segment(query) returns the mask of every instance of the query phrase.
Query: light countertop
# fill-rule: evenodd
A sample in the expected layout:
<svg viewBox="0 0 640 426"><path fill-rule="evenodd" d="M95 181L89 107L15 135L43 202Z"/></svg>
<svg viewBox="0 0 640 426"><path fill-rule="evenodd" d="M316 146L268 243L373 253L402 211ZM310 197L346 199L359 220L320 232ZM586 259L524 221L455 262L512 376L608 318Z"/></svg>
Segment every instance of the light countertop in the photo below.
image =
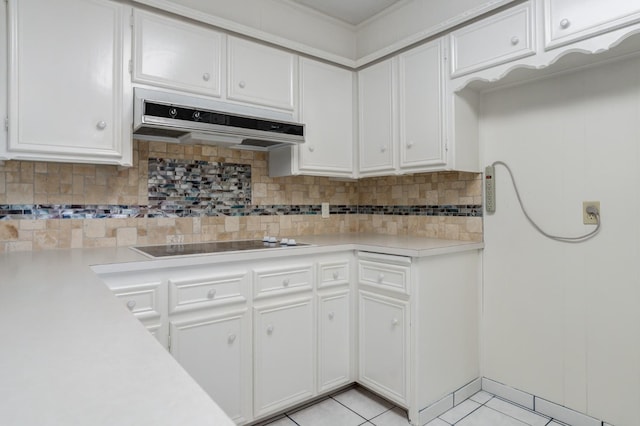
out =
<svg viewBox="0 0 640 426"><path fill-rule="evenodd" d="M154 260L128 248L80 249L8 253L0 255L0 337L2 344L0 355L0 417L2 425L212 425L221 426L233 424L223 412L115 297L91 269L102 272L156 267L161 262L179 265L282 256L285 251L271 250ZM306 254L354 249L416 257L436 255L460 251L481 249L484 244L419 238L353 234L298 237L298 241L314 246L290 248L286 253Z"/></svg>

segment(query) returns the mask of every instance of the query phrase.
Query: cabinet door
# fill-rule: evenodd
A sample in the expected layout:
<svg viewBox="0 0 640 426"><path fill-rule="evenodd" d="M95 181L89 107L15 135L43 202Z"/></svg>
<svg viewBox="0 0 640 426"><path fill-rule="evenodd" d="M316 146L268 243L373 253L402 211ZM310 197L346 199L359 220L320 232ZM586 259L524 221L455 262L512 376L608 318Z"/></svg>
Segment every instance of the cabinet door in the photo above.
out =
<svg viewBox="0 0 640 426"><path fill-rule="evenodd" d="M248 329L247 311L243 310L221 316L214 316L183 320L170 320L170 333L171 339L170 352L180 364L236 423L241 423L250 420L251 392L250 333Z"/></svg>
<svg viewBox="0 0 640 426"><path fill-rule="evenodd" d="M432 42L399 55L399 100L400 128L400 168L407 168L426 167L446 164L446 156L443 115L444 103L443 94L444 72L442 39Z"/></svg>
<svg viewBox="0 0 640 426"><path fill-rule="evenodd" d="M394 149L397 140L395 111L396 111L394 88L395 72L396 63L392 58L362 70L358 72L359 86L359 112L360 116L359 127L359 171L361 175L372 174L393 170L395 166L395 158Z"/></svg>
<svg viewBox="0 0 640 426"><path fill-rule="evenodd" d="M408 370L409 362L408 353L409 341L408 337L409 327L409 315L407 302L363 291L360 291L359 300L359 382L395 402L407 407L408 399Z"/></svg>
<svg viewBox="0 0 640 426"><path fill-rule="evenodd" d="M223 34L201 26L190 24L151 13L135 10L134 17L134 68L133 77L134 81L213 96L220 96L221 78L221 57Z"/></svg>
<svg viewBox="0 0 640 426"><path fill-rule="evenodd" d="M350 300L348 291L343 293L319 296L318 319L318 392L324 392L350 382L351 335L350 316Z"/></svg>
<svg viewBox="0 0 640 426"><path fill-rule="evenodd" d="M353 149L354 145L353 122L353 72L306 58L300 58L300 121L305 124L305 144L298 148L298 167L300 171L320 172L324 175L331 176L353 176Z"/></svg>
<svg viewBox="0 0 640 426"><path fill-rule="evenodd" d="M228 37L228 92L227 97L232 100L274 107L287 110L294 110L294 82L296 71L295 56L287 52L234 37Z"/></svg>
<svg viewBox="0 0 640 426"><path fill-rule="evenodd" d="M9 0L9 13L10 62L9 71L9 118L8 157L15 158L60 161L131 164L131 119L124 119L123 102L131 104L130 91L123 84L124 67L123 46L130 37L125 24L125 7L121 4L105 0L62 0L53 2L42 0Z"/></svg>
<svg viewBox="0 0 640 426"><path fill-rule="evenodd" d="M312 303L310 298L284 304L254 307L254 414L256 418L285 408L311 397L314 393L314 327Z"/></svg>
<svg viewBox="0 0 640 426"><path fill-rule="evenodd" d="M640 21L640 5L637 1L621 0L609 0L605 1L597 0L544 0L545 14L545 39L547 49L560 46L609 31Z"/></svg>

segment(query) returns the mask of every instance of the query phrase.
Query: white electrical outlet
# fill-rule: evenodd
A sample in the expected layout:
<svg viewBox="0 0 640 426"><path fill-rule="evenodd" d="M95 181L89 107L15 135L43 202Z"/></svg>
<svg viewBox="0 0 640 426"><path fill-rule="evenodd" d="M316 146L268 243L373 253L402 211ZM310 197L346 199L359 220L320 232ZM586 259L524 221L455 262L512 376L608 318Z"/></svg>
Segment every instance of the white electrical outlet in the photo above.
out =
<svg viewBox="0 0 640 426"><path fill-rule="evenodd" d="M595 207L597 211L599 216L601 215L600 210L600 201L583 201L583 209L582 207L583 215L583 224L592 224L597 225L598 219L595 214L590 214L586 211L588 207Z"/></svg>
<svg viewBox="0 0 640 426"><path fill-rule="evenodd" d="M321 217L324 218L329 218L330 214L330 206L328 202L325 202L321 203Z"/></svg>

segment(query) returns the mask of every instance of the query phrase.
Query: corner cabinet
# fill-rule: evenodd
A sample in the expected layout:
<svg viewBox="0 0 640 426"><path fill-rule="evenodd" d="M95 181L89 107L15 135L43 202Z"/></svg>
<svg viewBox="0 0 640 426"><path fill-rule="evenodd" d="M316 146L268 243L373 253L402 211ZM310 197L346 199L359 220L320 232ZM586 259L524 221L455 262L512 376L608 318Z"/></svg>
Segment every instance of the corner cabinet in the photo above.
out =
<svg viewBox="0 0 640 426"><path fill-rule="evenodd" d="M8 139L6 152L0 152L0 158L131 165L131 90L124 77L128 72L129 52L123 48L130 45L130 30L127 11L132 10L122 4L106 0L64 0L55 2L40 0L8 0L9 43L9 80Z"/></svg>
<svg viewBox="0 0 640 426"><path fill-rule="evenodd" d="M306 58L299 58L299 121L305 125L305 143L299 146L282 148L271 151L269 158L269 173L271 177L303 174L308 175L354 178L354 72L346 69Z"/></svg>
<svg viewBox="0 0 640 426"><path fill-rule="evenodd" d="M449 170L445 132L444 93L445 69L445 60L443 39L438 39L364 69L358 73L359 85L359 112L360 116L359 151L359 176L369 176Z"/></svg>

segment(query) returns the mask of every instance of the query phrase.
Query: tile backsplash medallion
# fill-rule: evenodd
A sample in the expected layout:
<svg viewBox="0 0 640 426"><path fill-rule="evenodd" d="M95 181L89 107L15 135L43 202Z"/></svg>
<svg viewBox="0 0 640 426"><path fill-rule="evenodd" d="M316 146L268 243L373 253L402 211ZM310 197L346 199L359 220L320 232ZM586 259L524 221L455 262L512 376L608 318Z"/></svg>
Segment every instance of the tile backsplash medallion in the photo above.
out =
<svg viewBox="0 0 640 426"><path fill-rule="evenodd" d="M369 232L396 235L408 235L474 241L482 241L481 175L476 173L446 172L361 179L355 182L322 177L300 176L273 178L268 177L266 153L205 146L187 146L156 142L134 141L133 167L18 161L7 161L0 165L0 251L25 251L61 248L104 247L259 238L265 235L286 236L354 232ZM331 218L320 218L321 202L330 202Z"/></svg>

